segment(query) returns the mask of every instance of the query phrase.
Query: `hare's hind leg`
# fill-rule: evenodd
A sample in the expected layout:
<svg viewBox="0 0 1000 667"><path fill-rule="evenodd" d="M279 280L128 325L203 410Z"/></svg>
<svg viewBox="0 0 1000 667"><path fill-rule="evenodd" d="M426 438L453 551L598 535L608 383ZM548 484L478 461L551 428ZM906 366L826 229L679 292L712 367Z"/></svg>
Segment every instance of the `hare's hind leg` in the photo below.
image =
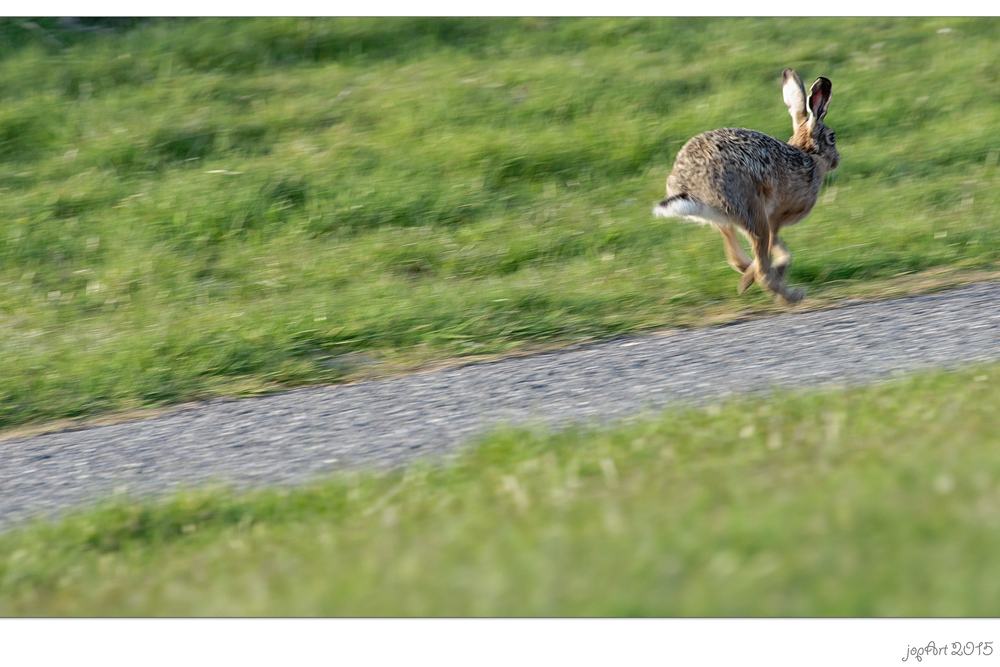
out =
<svg viewBox="0 0 1000 667"><path fill-rule="evenodd" d="M731 267L739 273L744 274L752 262L750 258L739 244L736 229L731 225L715 225L724 239L727 262Z"/></svg>

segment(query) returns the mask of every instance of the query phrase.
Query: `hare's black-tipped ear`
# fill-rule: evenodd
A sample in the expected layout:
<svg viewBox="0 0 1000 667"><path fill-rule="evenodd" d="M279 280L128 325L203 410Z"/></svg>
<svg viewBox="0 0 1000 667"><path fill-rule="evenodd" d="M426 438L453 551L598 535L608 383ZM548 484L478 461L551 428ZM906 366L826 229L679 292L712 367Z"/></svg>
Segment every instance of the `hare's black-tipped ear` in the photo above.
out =
<svg viewBox="0 0 1000 667"><path fill-rule="evenodd" d="M793 128L796 128L807 120L807 111L804 86L800 76L791 68L783 70L783 98L786 105L793 120Z"/></svg>
<svg viewBox="0 0 1000 667"><path fill-rule="evenodd" d="M824 77L821 77L812 85L809 100L809 106L811 114L817 119L821 119L826 115L832 92L832 84L830 80Z"/></svg>

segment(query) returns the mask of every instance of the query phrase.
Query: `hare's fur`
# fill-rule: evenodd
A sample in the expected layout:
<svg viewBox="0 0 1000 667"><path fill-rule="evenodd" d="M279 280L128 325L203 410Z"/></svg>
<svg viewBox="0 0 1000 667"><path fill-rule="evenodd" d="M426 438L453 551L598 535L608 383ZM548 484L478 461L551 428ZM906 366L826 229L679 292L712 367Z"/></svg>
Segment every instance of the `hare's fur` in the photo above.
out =
<svg viewBox="0 0 1000 667"><path fill-rule="evenodd" d="M759 132L742 128L713 130L690 139L681 149L666 183L667 197L653 209L656 216L682 218L711 225L723 235L728 263L742 275L738 290L740 294L756 280L786 302L797 302L804 296L804 291L788 288L784 278L792 256L779 237L780 228L802 221L815 205L825 174L839 165L840 157L835 146L833 133L824 123L832 87L829 80L821 77L813 84L807 101L802 81L794 70L786 69L783 73L784 99L793 120L793 137L786 143ZM752 262L738 242L737 230L750 240L756 260Z"/></svg>

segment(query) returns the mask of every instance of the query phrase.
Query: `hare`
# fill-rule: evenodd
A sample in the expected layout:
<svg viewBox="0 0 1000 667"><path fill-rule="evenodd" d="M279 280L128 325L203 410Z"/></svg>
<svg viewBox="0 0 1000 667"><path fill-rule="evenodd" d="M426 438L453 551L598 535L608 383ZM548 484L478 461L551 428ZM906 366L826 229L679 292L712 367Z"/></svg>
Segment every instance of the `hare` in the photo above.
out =
<svg viewBox="0 0 1000 667"><path fill-rule="evenodd" d="M793 121L793 135L787 144L760 132L744 129L718 129L695 136L682 147L666 183L667 197L654 208L654 216L683 218L714 226L723 236L728 264L742 275L737 289L740 295L756 280L786 303L796 303L805 296L805 290L787 287L785 277L792 256L778 235L782 227L794 224L804 219L815 205L825 174L838 167L840 160L834 133L823 122L831 97L832 83L822 76L813 84L807 99L802 79L792 68L783 72L783 97ZM737 241L736 230L748 236L756 259L752 262Z"/></svg>

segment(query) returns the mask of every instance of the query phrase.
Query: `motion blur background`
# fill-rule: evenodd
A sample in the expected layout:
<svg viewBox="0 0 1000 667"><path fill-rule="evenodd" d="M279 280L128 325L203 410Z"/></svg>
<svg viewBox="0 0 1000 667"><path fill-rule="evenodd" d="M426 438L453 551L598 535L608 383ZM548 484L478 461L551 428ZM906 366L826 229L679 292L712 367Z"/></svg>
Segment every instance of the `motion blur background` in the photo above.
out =
<svg viewBox="0 0 1000 667"><path fill-rule="evenodd" d="M954 270L992 270L997 260L998 57L995 19L82 19L68 21L51 18L0 22L0 220L0 426L376 373L448 356L501 352L531 344L607 336L642 328L696 324L772 307L758 289L738 301L718 236L710 230L650 217L677 150L692 135L721 126L746 126L785 139L792 129L780 92L780 71L793 65L809 83L821 74L834 81L829 123L844 155L808 221L787 232L795 257L790 282L807 286L813 301L912 289L903 276L935 270L939 284Z"/></svg>

